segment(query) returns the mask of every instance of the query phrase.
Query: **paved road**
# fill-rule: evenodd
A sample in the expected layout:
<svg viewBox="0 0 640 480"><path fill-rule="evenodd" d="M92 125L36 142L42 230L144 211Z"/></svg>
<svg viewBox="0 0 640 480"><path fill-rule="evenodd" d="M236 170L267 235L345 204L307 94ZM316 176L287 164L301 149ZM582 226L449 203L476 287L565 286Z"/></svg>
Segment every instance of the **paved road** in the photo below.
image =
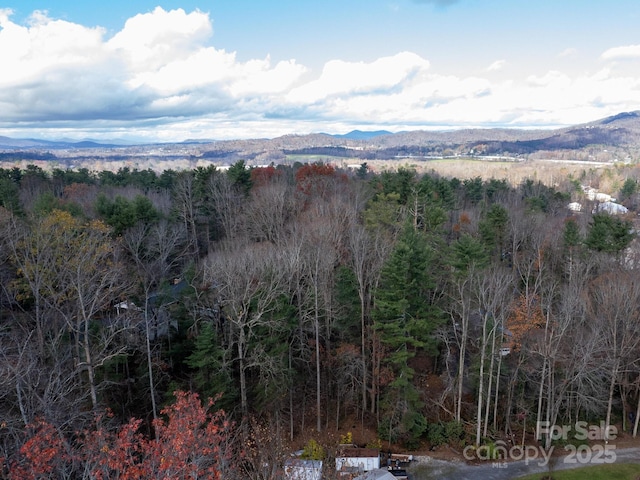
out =
<svg viewBox="0 0 640 480"><path fill-rule="evenodd" d="M488 461L477 465L470 465L463 462L453 462L426 458L415 462L408 468L413 480L511 480L528 474L549 472L549 464L555 471L564 469L588 466L589 455L597 456L598 452L594 449L594 451L583 451L574 456L555 458L546 463L543 458L539 457L528 461L522 460L505 463ZM640 463L640 448L615 449L615 463ZM604 456L600 456L602 460L613 460L609 451ZM576 463L567 463L573 461Z"/></svg>

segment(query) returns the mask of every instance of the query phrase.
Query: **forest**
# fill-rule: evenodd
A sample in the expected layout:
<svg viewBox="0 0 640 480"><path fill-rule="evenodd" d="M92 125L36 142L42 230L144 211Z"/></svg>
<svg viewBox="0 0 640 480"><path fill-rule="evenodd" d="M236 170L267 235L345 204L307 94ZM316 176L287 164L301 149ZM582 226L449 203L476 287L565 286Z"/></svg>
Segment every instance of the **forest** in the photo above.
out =
<svg viewBox="0 0 640 480"><path fill-rule="evenodd" d="M640 276L634 212L621 216L596 211L581 189L584 178L566 178L552 186L529 178L516 186L499 179L449 178L407 167L373 173L364 162L359 169L344 169L325 163L251 167L239 160L226 170L214 166L183 171L56 169L46 171L36 166L0 170L0 336L0 478L178 478L279 479L283 459L300 446L318 445L330 460L341 437L379 448L407 451L441 444L482 446L502 438L534 436L539 421L550 425L605 422L636 435L640 416ZM630 173L615 194L633 212L637 201L637 181ZM568 203L581 202L582 212L569 211ZM549 445L549 431L540 441Z"/></svg>

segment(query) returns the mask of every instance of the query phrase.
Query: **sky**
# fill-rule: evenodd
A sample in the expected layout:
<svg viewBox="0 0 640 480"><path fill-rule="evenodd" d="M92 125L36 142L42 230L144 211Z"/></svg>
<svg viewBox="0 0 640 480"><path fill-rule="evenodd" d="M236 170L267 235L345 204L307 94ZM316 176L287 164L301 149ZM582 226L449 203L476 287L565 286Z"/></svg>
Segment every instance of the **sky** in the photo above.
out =
<svg viewBox="0 0 640 480"><path fill-rule="evenodd" d="M355 130L440 130L472 127L551 128L588 122L626 111L640 110L640 4L635 0L343 0L154 0L0 0L0 136L19 138L116 140L162 142L207 139L273 138L282 135L320 132L340 134Z"/></svg>

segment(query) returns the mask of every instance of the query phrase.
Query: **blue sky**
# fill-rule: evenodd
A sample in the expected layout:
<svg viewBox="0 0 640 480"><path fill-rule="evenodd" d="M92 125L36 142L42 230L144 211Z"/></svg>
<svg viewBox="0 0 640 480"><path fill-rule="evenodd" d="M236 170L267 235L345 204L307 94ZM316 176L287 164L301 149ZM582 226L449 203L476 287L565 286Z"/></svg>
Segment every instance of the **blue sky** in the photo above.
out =
<svg viewBox="0 0 640 480"><path fill-rule="evenodd" d="M315 132L343 133L355 129L409 130L499 126L544 128L586 122L624 111L640 110L640 5L636 1L541 0L526 2L511 0L329 0L318 2L285 0L276 2L231 0L145 1L9 0L0 10L0 134L16 137L122 139L177 141L193 138L244 138Z"/></svg>

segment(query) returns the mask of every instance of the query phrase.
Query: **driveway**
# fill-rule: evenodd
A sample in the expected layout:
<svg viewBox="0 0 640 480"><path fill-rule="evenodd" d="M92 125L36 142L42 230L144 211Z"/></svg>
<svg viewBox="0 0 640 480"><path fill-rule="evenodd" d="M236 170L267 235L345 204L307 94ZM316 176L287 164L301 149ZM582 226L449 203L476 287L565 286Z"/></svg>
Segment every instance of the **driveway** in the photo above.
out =
<svg viewBox="0 0 640 480"><path fill-rule="evenodd" d="M549 472L551 467L554 471L587 466L597 462L589 463L589 455L598 453L594 448L594 452L579 452L573 456L555 457L548 461L541 457L534 458L530 454L530 460L523 460L507 462L496 462L488 461L473 465L462 462L456 462L433 459L426 457L420 457L407 469L412 475L412 480L511 480L528 474ZM614 449L616 463L640 463L640 448ZM613 459L608 451L608 456L600 457L600 464L605 462Z"/></svg>

